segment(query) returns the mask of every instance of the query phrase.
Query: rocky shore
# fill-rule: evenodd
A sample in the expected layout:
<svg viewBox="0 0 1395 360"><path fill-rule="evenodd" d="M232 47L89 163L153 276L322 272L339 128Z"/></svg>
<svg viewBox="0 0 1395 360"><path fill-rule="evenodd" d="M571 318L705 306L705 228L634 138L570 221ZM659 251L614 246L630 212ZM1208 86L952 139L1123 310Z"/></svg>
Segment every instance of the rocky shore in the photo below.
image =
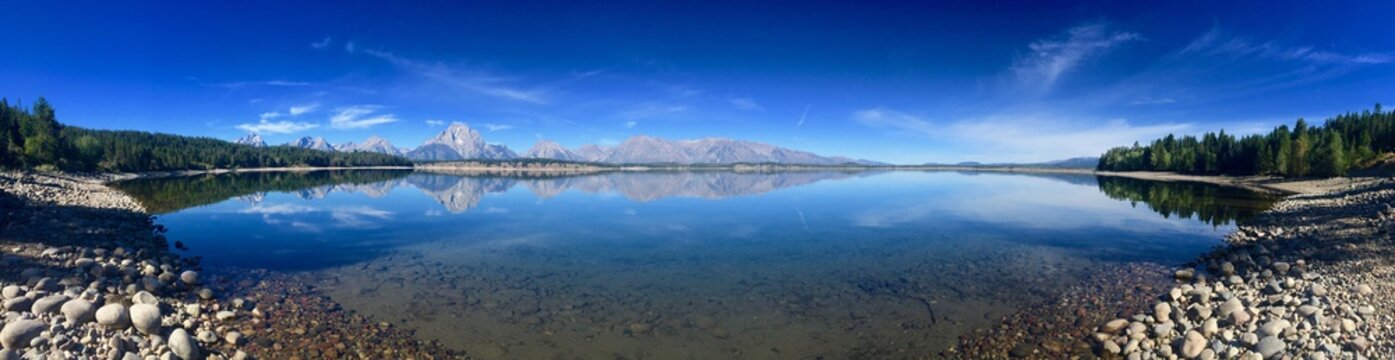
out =
<svg viewBox="0 0 1395 360"><path fill-rule="evenodd" d="M1099 355L1132 359L1165 358L1204 359L1344 359L1383 358L1391 352L1392 305L1395 298L1387 295L1395 286L1391 273L1395 269L1391 231L1395 226L1395 181L1386 177L1351 180L1327 180L1304 184L1311 193L1293 196L1241 227L1227 238L1229 245L1201 257L1194 265L1174 271L1175 284L1146 311L1103 323L1092 336Z"/></svg>
<svg viewBox="0 0 1395 360"><path fill-rule="evenodd" d="M316 358L400 358L427 359L456 357L440 348L414 341L409 333L344 312L337 305L296 285L277 281L201 274L198 258L182 258L170 252L161 227L132 199L103 185L98 179L70 175L11 172L0 173L0 296L4 326L0 328L0 359L250 359L255 357L279 359Z"/></svg>
<svg viewBox="0 0 1395 360"><path fill-rule="evenodd" d="M1270 179L1250 186L1297 192L1256 218L1246 221L1225 239L1227 244L1178 269L1140 263L1102 270L1100 274L1064 291L1059 299L1005 317L999 325L962 338L960 345L941 355L952 358L1113 359L1347 359L1386 358L1395 347L1391 339L1395 298L1386 294L1395 289L1395 243L1390 236L1395 226L1395 178L1357 178L1281 182Z"/></svg>

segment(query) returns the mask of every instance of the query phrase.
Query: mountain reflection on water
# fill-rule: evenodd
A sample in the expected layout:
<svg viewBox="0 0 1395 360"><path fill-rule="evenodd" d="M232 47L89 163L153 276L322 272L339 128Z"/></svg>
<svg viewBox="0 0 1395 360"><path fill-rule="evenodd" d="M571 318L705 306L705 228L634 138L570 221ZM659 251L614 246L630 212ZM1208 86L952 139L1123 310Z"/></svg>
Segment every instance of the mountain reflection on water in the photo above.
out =
<svg viewBox="0 0 1395 360"><path fill-rule="evenodd" d="M350 309L417 330L417 334L483 358L862 358L917 357L942 351L968 331L986 326L1000 316L1040 302L1085 278L1133 263L1181 264L1216 245L1235 224L1266 209L1274 199L1242 190L1199 184L1158 182L1067 174L1020 174L964 172L618 172L593 174L523 173L446 174L400 171L340 171L291 173L249 173L132 181L117 184L160 216L169 238L188 245L210 273L252 268L294 275Z"/></svg>
<svg viewBox="0 0 1395 360"><path fill-rule="evenodd" d="M540 199L552 198L568 190L576 190L594 194L615 193L634 201L652 201L675 196L715 199L756 194L828 180L875 175L881 172L806 171L788 172L622 172L567 174L543 173L495 173L453 174L391 170L355 170L351 171L265 172L229 173L203 176L158 178L119 182L112 185L131 195L156 214L175 212L186 208L212 204L233 198L257 204L270 192L292 193L303 199L321 199L333 192L361 194L371 198L383 197L396 188L410 185L439 202L449 213L461 213L476 207L486 194L501 193L521 184ZM1196 218L1213 225L1227 225L1252 216L1272 205L1276 198L1243 190L1200 183L1155 181L1118 177L1044 173L1040 174L1021 173L1012 175L1055 180L1078 185L1095 185L1109 198L1143 204L1166 217ZM999 173L955 172L967 176L1003 176Z"/></svg>

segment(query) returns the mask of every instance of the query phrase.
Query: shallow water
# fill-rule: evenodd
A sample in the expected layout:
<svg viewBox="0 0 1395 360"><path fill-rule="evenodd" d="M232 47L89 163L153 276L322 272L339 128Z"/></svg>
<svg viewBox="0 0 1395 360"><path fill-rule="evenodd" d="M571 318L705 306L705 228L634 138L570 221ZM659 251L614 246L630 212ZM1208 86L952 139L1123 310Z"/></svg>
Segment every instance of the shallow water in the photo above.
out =
<svg viewBox="0 0 1395 360"><path fill-rule="evenodd" d="M1084 176L937 172L668 172L549 175L489 174L458 175L360 171L244 174L145 180L116 184L162 215L170 239L186 245L210 270L256 268L296 273L348 308L418 331L420 335L483 358L867 358L912 357L940 353L968 331L990 325L995 318L1042 300L1104 264L1124 262L1183 263L1219 243L1235 222L1265 209L1273 199L1238 190L1205 185Z"/></svg>

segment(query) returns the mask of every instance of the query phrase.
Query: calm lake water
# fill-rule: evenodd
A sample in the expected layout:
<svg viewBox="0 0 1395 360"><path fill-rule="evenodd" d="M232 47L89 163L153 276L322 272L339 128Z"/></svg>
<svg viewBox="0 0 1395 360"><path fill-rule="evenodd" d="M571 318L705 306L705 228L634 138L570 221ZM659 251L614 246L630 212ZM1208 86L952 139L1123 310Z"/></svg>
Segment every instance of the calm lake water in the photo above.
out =
<svg viewBox="0 0 1395 360"><path fill-rule="evenodd" d="M457 175L386 171L257 173L142 180L117 184L160 215L171 240L184 243L209 271L263 269L298 274L350 309L417 330L419 335L484 358L809 358L895 357L939 353L971 329L992 325L993 319L1040 301L1101 265L1131 261L1178 265L1219 244L1234 222L1268 208L1273 199L1244 191L1207 185L1086 176L937 172L663 172L584 174L487 174Z"/></svg>

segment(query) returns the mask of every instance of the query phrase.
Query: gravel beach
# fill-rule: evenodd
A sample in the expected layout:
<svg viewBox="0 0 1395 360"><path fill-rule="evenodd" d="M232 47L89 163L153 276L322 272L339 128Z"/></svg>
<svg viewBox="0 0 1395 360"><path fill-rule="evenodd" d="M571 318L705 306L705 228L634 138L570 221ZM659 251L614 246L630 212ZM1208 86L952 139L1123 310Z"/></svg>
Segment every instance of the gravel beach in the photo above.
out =
<svg viewBox="0 0 1395 360"><path fill-rule="evenodd" d="M182 258L169 252L162 228L132 199L103 185L98 177L12 172L0 173L0 269L0 293L4 324L0 331L0 360L97 358L106 359L308 359L312 358L427 359L462 357L426 343L417 342L412 334L350 313L301 284L253 273L233 277L201 274L198 258Z"/></svg>
<svg viewBox="0 0 1395 360"><path fill-rule="evenodd" d="M999 326L966 338L946 355L956 358L1260 359L1351 359L1386 358L1395 347L1389 336L1393 325L1391 307L1395 298L1385 295L1395 289L1395 245L1390 236L1395 223L1395 178L1345 178L1298 181L1239 178L1216 180L1212 183L1250 182L1247 187L1295 193L1259 216L1245 222L1226 238L1227 244L1180 268L1140 265L1135 268L1111 269L1066 291L1060 300L1007 316ZM1164 178L1168 181L1191 181L1190 177Z"/></svg>

